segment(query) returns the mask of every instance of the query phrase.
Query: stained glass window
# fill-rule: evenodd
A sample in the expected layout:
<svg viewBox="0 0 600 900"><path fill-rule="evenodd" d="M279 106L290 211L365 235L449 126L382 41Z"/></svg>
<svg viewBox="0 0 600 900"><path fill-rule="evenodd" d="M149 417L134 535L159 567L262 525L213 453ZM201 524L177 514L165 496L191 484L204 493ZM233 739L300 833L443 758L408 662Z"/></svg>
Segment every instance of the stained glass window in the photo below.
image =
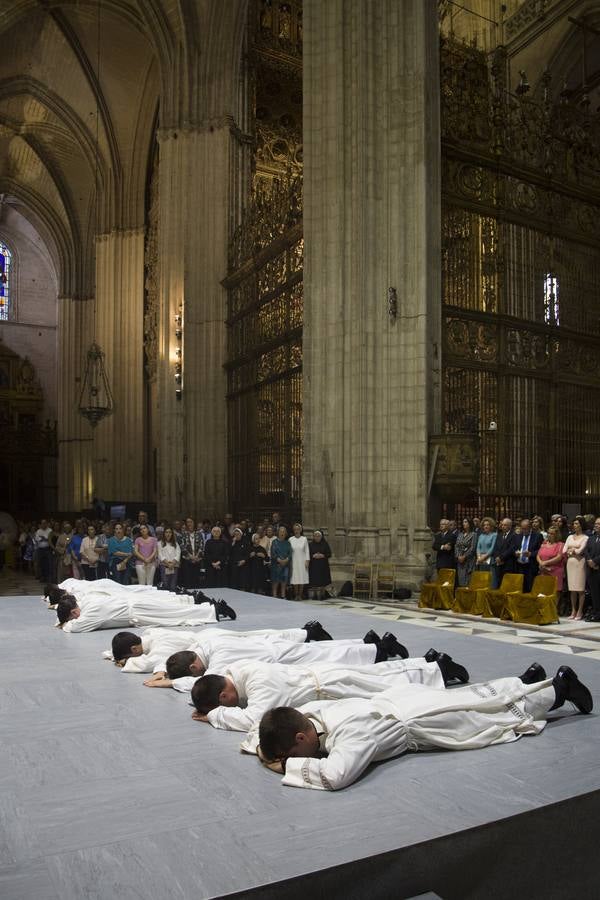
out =
<svg viewBox="0 0 600 900"><path fill-rule="evenodd" d="M560 325L559 288L558 278L550 273L545 276L544 283L544 319L546 324L555 325Z"/></svg>
<svg viewBox="0 0 600 900"><path fill-rule="evenodd" d="M12 255L9 249L4 243L0 241L0 320L8 320L10 308L10 282Z"/></svg>

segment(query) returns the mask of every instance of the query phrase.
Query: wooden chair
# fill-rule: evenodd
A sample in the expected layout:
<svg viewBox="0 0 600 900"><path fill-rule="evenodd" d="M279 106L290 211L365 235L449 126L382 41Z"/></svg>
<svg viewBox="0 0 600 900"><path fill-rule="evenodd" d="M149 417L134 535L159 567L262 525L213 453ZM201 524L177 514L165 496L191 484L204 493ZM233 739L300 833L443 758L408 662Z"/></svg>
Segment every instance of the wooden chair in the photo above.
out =
<svg viewBox="0 0 600 900"><path fill-rule="evenodd" d="M490 617L501 618L504 609L507 601L508 594L522 591L524 576L521 574L510 573L503 576L500 588L496 589L489 589L484 592L481 599L483 617Z"/></svg>
<svg viewBox="0 0 600 900"><path fill-rule="evenodd" d="M453 601L454 593L454 588L456 573L454 569L440 569L437 574L436 581L431 583L423 583L418 606L421 608L444 609L450 609Z"/></svg>
<svg viewBox="0 0 600 900"><path fill-rule="evenodd" d="M516 623L522 623L538 625L554 624L559 621L557 606L558 601L557 592L557 580L555 576L543 575L537 575L533 582L532 589L529 593L517 592L508 594L503 612L502 618L510 619Z"/></svg>
<svg viewBox="0 0 600 900"><path fill-rule="evenodd" d="M457 613L465 613L475 615L482 615L483 607L483 599L486 592L490 587L491 581L491 573L484 571L476 571L471 574L468 587L460 587L456 589L452 610Z"/></svg>
<svg viewBox="0 0 600 900"><path fill-rule="evenodd" d="M395 565L392 563L379 563L376 567L376 571L374 581L374 594L376 599L383 597L393 598L395 582Z"/></svg>
<svg viewBox="0 0 600 900"><path fill-rule="evenodd" d="M357 598L370 599L372 595L373 579L373 567L372 563L354 563L353 591L353 597Z"/></svg>

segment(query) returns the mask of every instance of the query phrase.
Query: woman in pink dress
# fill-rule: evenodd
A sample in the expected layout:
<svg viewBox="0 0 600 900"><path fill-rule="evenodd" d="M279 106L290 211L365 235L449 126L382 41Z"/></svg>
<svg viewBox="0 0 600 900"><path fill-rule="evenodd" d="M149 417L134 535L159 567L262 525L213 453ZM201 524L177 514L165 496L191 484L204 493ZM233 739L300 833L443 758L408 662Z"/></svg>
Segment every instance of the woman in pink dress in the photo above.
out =
<svg viewBox="0 0 600 900"><path fill-rule="evenodd" d="M564 566L564 546L560 539L560 534L557 526L552 526L548 529L547 538L543 542L537 554L537 559L539 566L539 574L546 575L551 575L557 578L557 591L559 595L563 588Z"/></svg>
<svg viewBox="0 0 600 900"><path fill-rule="evenodd" d="M567 582L570 593L572 612L569 618L579 620L583 619L583 611L585 600L586 574L585 563L585 549L589 537L583 533L581 522L577 517L572 523L573 533L568 536L564 544L564 552L567 559Z"/></svg>

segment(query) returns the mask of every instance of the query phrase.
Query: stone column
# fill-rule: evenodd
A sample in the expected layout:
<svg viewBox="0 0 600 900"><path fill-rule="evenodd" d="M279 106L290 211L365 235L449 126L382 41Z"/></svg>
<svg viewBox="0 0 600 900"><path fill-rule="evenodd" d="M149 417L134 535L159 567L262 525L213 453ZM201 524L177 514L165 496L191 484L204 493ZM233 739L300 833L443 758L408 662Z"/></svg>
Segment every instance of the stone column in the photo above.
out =
<svg viewBox="0 0 600 900"><path fill-rule="evenodd" d="M59 505L63 511L77 511L89 507L94 496L109 500L142 501L150 495L143 482L144 402L143 379L143 230L113 231L96 238L96 300L78 301L60 299L59 434ZM114 412L94 428L78 413L78 408L87 352L93 340L98 342L105 354L105 364L114 402Z"/></svg>
<svg viewBox="0 0 600 900"><path fill-rule="evenodd" d="M227 466L225 346L226 292L220 283L227 273L227 257L232 197L232 166L237 157L230 117L209 119L196 127L164 129L160 133L160 316L158 362L158 398L160 421L157 498L160 516L222 514L226 507L226 470ZM183 387L181 399L175 395L175 317L183 303Z"/></svg>
<svg viewBox="0 0 600 900"><path fill-rule="evenodd" d="M89 346L93 320L93 301L75 300L63 297L59 298L58 323L59 346L58 385L58 433L59 437L58 480L59 489L58 502L59 510L63 513L77 513L82 509L88 507L93 495L93 479L92 468L93 446L92 429L78 412L86 352Z"/></svg>
<svg viewBox="0 0 600 900"><path fill-rule="evenodd" d="M303 517L307 526L326 526L338 561L393 559L403 566L403 582L419 580L430 545L427 525L428 435L438 428L439 409L440 263L440 160L437 10L434 0L328 0L306 0L304 8L304 214L305 260ZM389 315L388 288L397 289L397 316Z"/></svg>
<svg viewBox="0 0 600 900"><path fill-rule="evenodd" d="M143 325L144 275L144 229L113 230L98 236L96 242L96 338L105 354L105 363L114 402L114 413L100 422L94 430L93 478L95 495L103 499L142 502L151 496L151 486L144 483L144 437Z"/></svg>

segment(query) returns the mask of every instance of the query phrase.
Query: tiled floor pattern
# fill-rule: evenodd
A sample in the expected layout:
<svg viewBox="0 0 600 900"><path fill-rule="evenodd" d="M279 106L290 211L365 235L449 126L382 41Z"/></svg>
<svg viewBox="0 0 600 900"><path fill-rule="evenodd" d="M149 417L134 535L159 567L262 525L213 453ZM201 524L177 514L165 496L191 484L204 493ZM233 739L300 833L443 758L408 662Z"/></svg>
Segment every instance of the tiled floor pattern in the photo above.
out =
<svg viewBox="0 0 600 900"><path fill-rule="evenodd" d="M311 605L318 606L329 605L359 615L375 616L389 623L397 622L464 635L476 635L490 640L560 652L578 655L600 660L600 625L596 623L572 622L563 619L560 624L551 626L516 626L512 623L472 616L463 616L447 611L419 610L415 600L395 604L338 597L319 602L308 601Z"/></svg>

